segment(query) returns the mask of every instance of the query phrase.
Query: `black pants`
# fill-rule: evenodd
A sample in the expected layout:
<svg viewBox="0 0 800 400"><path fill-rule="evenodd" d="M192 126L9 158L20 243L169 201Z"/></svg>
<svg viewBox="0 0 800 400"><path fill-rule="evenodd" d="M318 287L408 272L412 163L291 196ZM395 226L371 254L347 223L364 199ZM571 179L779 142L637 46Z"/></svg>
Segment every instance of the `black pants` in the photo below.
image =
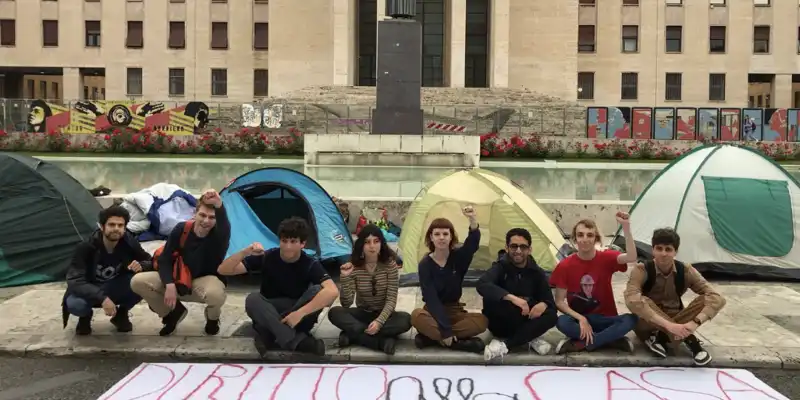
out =
<svg viewBox="0 0 800 400"><path fill-rule="evenodd" d="M329 310L328 317L331 323L346 333L350 337L354 338L364 333L370 323L376 319L380 313L373 312L358 308L346 308L338 306L333 307ZM375 336L379 337L390 338L396 337L408 331L411 327L411 317L409 313L398 311L394 311L386 321L381 329Z"/></svg>
<svg viewBox="0 0 800 400"><path fill-rule="evenodd" d="M489 322L488 327L489 331L495 336L505 338L506 346L510 349L527 343L541 336L556 325L557 318L557 314L556 310L548 307L544 313L537 318L530 319L530 318L521 314L521 309L510 302L505 300L498 302L488 302L484 301L483 313L487 318Z"/></svg>
<svg viewBox="0 0 800 400"><path fill-rule="evenodd" d="M301 341L311 335L310 332L318 321L321 310L308 314L293 328L281 322L282 318L290 313L299 309L309 302L322 290L318 284L310 287L299 299L279 298L266 298L258 292L252 293L247 296L245 302L245 312L251 319L253 323L253 328L265 344L277 343L283 350L294 350Z"/></svg>

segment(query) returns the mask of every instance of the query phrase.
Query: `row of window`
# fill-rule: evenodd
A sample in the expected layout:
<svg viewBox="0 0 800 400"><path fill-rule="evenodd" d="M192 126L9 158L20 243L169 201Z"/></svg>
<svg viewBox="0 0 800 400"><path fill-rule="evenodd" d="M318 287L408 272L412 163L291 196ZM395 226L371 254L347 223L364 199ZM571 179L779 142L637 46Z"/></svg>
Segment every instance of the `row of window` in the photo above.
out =
<svg viewBox="0 0 800 400"><path fill-rule="evenodd" d="M596 6L598 0L579 0L579 6ZM640 6L640 0L622 0L622 6ZM753 4L756 6L771 6L771 0L753 0ZM671 6L679 6L683 5L683 0L665 0L665 4ZM716 6L726 6L726 0L708 0L708 4Z"/></svg>
<svg viewBox="0 0 800 400"><path fill-rule="evenodd" d="M638 100L638 73L634 72L622 72L621 79L620 96L621 100ZM708 101L725 101L726 91L726 74L722 73L711 73L709 76ZM665 101L682 101L682 73L666 73L665 78ZM578 100L594 100L595 72L578 72Z"/></svg>
<svg viewBox="0 0 800 400"><path fill-rule="evenodd" d="M211 22L210 49L221 50L228 49L229 45L228 22ZM184 21L169 21L167 45L169 49L184 49L186 45L186 27ZM144 47L144 26L143 21L127 21L125 47L139 49ZM59 43L59 20L42 20L42 47L57 47ZM101 47L101 21L92 20L84 23L85 47ZM253 23L253 50L268 50L269 34L269 24L262 22ZM16 21L12 19L1 19L0 24L0 46L16 46Z"/></svg>
<svg viewBox="0 0 800 400"><path fill-rule="evenodd" d="M215 68L210 70L211 84L211 96L227 96L228 92L228 73L227 69L221 68ZM181 96L185 95L185 70L182 68L168 68L168 80L169 96ZM143 72L142 68L127 68L126 75L126 93L130 96L139 96L143 94ZM254 69L253 76L253 97L267 97L269 88L268 69Z"/></svg>
<svg viewBox="0 0 800 400"><path fill-rule="evenodd" d="M596 25L580 25L578 33L578 53L595 53L597 48ZM623 25L621 34L621 53L636 53L640 51L639 38L639 25ZM753 26L753 33L752 50L754 54L769 54L771 50L770 44L771 32L771 26ZM727 26L709 26L709 53L723 53L727 51L726 44ZM681 53L683 50L682 46L683 26L665 26L665 52L670 53ZM798 53L800 53L800 26L798 32Z"/></svg>

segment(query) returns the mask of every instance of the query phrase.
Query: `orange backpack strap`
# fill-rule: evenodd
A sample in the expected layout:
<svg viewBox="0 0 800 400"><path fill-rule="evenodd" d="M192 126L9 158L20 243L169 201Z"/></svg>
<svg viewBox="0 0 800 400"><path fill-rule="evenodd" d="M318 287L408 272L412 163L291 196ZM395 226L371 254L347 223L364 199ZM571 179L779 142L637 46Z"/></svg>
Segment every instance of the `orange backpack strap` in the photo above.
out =
<svg viewBox="0 0 800 400"><path fill-rule="evenodd" d="M183 231L181 235L179 245L179 249L183 249L184 246L193 227L193 220L188 220L185 224Z"/></svg>

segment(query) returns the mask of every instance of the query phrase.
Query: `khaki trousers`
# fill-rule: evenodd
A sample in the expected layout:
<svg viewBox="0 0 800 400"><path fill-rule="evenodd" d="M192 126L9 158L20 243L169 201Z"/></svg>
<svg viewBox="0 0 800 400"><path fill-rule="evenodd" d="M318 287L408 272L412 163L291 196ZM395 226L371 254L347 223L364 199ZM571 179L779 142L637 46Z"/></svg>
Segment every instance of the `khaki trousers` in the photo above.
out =
<svg viewBox="0 0 800 400"><path fill-rule="evenodd" d="M669 321L679 324L685 324L692 321L705 307L704 296L698 296L694 299L682 310L673 315L669 315L659 307L651 299L642 296L646 303L653 311ZM640 340L645 341L651 335L658 330L660 330L667 334L671 341L670 345L674 345L675 341L670 333L661 328L650 323L639 317L638 323L634 329L634 332Z"/></svg>
<svg viewBox="0 0 800 400"><path fill-rule="evenodd" d="M452 327L453 335L458 339L467 339L472 338L486 331L488 324L488 320L482 313L469 313L463 308L464 304L460 303L458 304L445 304L446 313ZM436 320L426 308L414 309L411 315L411 324L421 334L433 340L437 341L442 340L440 329Z"/></svg>
<svg viewBox="0 0 800 400"><path fill-rule="evenodd" d="M179 296L180 301L206 304L205 317L210 320L219 320L221 313L221 308L226 300L225 286L220 279L213 275L193 279L192 284L192 293L187 296ZM165 317L171 310L164 302L164 295L166 288L157 271L139 272L131 279L131 289L145 300L153 311L161 318Z"/></svg>

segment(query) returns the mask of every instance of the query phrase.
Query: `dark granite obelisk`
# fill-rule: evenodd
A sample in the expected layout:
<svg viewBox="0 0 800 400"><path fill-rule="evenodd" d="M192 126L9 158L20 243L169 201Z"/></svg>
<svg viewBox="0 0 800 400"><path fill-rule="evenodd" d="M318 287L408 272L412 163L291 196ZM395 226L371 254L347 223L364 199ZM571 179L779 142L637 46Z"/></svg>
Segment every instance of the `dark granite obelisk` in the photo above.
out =
<svg viewBox="0 0 800 400"><path fill-rule="evenodd" d="M420 23L414 20L416 13L416 0L386 0L386 15L393 18L378 22L377 77L376 87L377 93L376 106L372 114L372 134L400 134L423 135L423 112L421 108L422 60L422 28Z"/></svg>

